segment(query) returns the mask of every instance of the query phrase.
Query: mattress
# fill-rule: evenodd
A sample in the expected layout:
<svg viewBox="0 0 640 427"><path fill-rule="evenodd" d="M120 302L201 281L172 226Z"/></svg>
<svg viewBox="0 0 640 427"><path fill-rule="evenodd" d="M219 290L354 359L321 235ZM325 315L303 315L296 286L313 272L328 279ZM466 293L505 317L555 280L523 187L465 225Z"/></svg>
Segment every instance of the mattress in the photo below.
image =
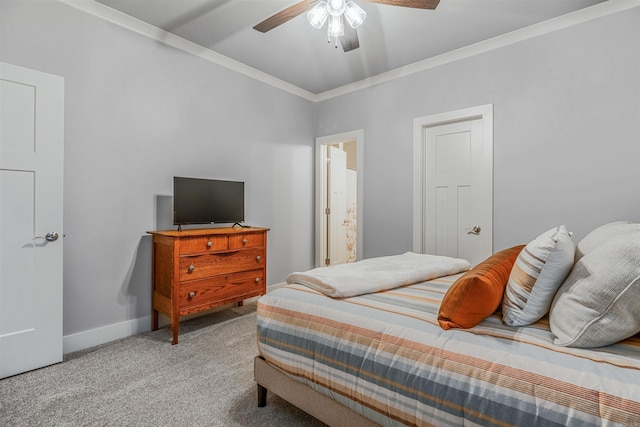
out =
<svg viewBox="0 0 640 427"><path fill-rule="evenodd" d="M554 346L546 317L531 326L515 328L503 325L498 314L491 316L473 329L444 331L437 324L438 307L447 290L459 274L381 292L346 298L331 298L301 285L292 284L277 289L260 298L257 313L257 336L260 355L271 365L293 378L328 396L381 425L388 426L410 425L423 426L463 425L528 426L556 425L561 426L609 425L640 426L640 338L636 336L612 346L598 349L575 349Z"/></svg>

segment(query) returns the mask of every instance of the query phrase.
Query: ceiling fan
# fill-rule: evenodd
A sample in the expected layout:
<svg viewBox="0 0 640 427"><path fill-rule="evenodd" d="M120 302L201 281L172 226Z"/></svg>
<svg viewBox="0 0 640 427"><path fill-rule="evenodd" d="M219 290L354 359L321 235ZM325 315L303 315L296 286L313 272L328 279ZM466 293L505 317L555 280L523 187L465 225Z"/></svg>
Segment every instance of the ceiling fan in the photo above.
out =
<svg viewBox="0 0 640 427"><path fill-rule="evenodd" d="M303 0L271 16L253 27L255 30L265 33L294 18L305 12L309 11L308 16L309 21L315 28L321 28L325 21L329 20L328 29L329 42L333 36L336 41L335 45L337 49L337 39L340 38L344 53L359 48L359 42L356 29L364 20L366 13L352 1L344 0ZM388 5L425 9L435 9L440 0L363 0L370 2ZM343 15L347 21L349 25L343 25Z"/></svg>

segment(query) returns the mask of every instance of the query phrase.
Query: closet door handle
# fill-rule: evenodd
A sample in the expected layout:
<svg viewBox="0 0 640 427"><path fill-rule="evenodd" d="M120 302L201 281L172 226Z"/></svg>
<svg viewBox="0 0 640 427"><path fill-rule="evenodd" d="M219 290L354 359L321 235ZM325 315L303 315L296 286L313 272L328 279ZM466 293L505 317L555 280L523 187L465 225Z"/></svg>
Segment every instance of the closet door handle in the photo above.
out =
<svg viewBox="0 0 640 427"><path fill-rule="evenodd" d="M481 231L481 227L477 226L474 226L471 230L466 233L469 234L479 235Z"/></svg>
<svg viewBox="0 0 640 427"><path fill-rule="evenodd" d="M44 236L37 236L32 239L34 240L39 239L43 239L49 242L53 242L57 240L59 236L57 232L49 232Z"/></svg>

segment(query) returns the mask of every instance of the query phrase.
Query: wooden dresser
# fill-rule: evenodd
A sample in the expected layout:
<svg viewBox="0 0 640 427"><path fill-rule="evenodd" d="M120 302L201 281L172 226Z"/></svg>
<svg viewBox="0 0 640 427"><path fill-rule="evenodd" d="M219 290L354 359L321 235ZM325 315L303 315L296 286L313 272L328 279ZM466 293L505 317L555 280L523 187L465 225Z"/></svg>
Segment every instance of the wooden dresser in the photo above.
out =
<svg viewBox="0 0 640 427"><path fill-rule="evenodd" d="M152 258L152 330L158 330L158 312L170 317L173 335L172 344L178 344L179 317L215 307L237 302L242 305L242 300L265 294L266 282L267 228L250 227L252 228L224 228L192 229L180 231L149 231L153 235Z"/></svg>

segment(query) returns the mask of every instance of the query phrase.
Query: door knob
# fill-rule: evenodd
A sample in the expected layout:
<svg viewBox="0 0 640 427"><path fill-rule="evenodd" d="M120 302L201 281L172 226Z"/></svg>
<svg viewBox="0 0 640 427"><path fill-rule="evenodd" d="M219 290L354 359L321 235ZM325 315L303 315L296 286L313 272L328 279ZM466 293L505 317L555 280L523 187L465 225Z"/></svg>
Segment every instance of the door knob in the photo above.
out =
<svg viewBox="0 0 640 427"><path fill-rule="evenodd" d="M481 231L481 228L478 226L474 226L471 230L466 233L469 234L479 235Z"/></svg>
<svg viewBox="0 0 640 427"><path fill-rule="evenodd" d="M33 240L38 239L43 239L49 242L53 242L57 240L59 236L57 232L50 232L43 236L37 236L33 238Z"/></svg>

